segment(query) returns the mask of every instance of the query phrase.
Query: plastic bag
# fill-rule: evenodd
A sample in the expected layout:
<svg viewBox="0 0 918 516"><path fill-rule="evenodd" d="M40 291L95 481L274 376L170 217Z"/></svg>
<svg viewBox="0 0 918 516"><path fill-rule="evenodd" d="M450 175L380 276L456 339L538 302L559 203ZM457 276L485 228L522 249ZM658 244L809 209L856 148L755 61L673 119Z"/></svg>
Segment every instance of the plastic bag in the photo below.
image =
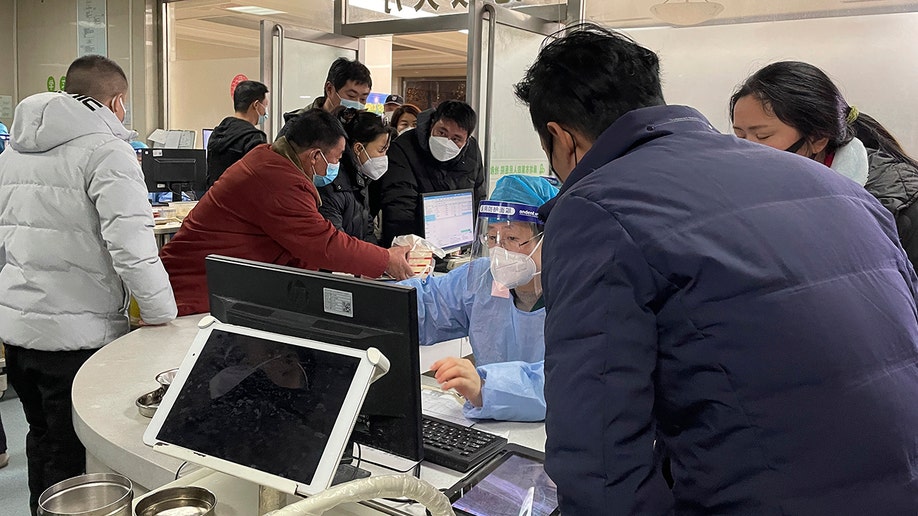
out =
<svg viewBox="0 0 918 516"><path fill-rule="evenodd" d="M395 237L392 242L392 246L407 246L411 248L408 254L408 260L409 264L412 268L415 277L428 277L433 270L434 266L433 254L442 259L446 255L445 251L429 241L416 235L410 234Z"/></svg>

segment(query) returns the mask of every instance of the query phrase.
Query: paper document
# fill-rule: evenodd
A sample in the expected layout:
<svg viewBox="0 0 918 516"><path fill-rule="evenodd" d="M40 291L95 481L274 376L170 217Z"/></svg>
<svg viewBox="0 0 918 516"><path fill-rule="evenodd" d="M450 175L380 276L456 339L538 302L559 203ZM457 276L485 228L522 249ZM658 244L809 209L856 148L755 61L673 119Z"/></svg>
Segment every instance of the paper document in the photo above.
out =
<svg viewBox="0 0 918 516"><path fill-rule="evenodd" d="M171 130L155 129L147 138L154 143L153 148L188 149L194 148L195 132L190 130Z"/></svg>
<svg viewBox="0 0 918 516"><path fill-rule="evenodd" d="M467 427L471 427L474 423L464 417L463 410L463 403L459 401L455 394L437 389L424 386L421 391L422 397L422 412L427 415L452 422Z"/></svg>

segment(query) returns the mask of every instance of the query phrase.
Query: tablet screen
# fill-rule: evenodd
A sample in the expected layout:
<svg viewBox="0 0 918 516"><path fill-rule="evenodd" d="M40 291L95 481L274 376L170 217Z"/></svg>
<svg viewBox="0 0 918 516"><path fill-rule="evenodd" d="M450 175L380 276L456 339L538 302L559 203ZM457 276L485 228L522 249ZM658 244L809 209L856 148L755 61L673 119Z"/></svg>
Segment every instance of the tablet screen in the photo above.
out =
<svg viewBox="0 0 918 516"><path fill-rule="evenodd" d="M545 472L541 462L509 452L495 469L465 492L453 505L455 509L477 516L518 516L522 514L530 514L534 516L550 516L558 509L557 489L554 483ZM532 512L520 512L524 501L528 501L529 490L532 488Z"/></svg>
<svg viewBox="0 0 918 516"><path fill-rule="evenodd" d="M158 440L298 482L311 483L360 362L358 358L215 329L210 335L185 382L171 387L181 389L157 436Z"/></svg>

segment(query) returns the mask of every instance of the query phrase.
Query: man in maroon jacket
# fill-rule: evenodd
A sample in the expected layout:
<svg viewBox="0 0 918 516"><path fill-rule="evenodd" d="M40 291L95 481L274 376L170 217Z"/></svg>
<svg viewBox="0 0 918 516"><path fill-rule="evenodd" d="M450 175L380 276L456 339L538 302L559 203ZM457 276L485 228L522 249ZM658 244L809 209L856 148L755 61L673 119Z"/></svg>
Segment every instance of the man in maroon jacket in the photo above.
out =
<svg viewBox="0 0 918 516"><path fill-rule="evenodd" d="M377 277L385 272L400 280L412 275L406 259L408 247L382 248L359 240L339 231L318 212L320 197L313 181L321 181L334 174L345 147L345 131L331 114L314 108L290 123L286 134L273 143L258 146L229 168L189 214L172 240L161 249L160 256L170 277L180 315L209 312L204 260L207 255L216 254L315 270L320 269Z"/></svg>

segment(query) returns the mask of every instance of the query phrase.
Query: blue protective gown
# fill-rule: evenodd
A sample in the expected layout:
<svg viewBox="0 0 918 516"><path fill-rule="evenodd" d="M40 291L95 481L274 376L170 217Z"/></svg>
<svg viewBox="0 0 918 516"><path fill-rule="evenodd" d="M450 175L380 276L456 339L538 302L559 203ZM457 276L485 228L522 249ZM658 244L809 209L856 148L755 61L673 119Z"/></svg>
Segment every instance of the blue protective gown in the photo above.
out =
<svg viewBox="0 0 918 516"><path fill-rule="evenodd" d="M491 296L492 277L489 270L489 260L485 258L473 261L442 276L431 276L427 280L415 279L404 280L401 284L416 287L418 294L419 318L419 338L421 345L431 345L456 338L469 337L474 354L478 372L484 381L482 392L483 407L477 408L466 401L464 412L467 418L518 421L539 421L545 418L544 381L544 307L529 313L519 310L511 299Z"/></svg>

